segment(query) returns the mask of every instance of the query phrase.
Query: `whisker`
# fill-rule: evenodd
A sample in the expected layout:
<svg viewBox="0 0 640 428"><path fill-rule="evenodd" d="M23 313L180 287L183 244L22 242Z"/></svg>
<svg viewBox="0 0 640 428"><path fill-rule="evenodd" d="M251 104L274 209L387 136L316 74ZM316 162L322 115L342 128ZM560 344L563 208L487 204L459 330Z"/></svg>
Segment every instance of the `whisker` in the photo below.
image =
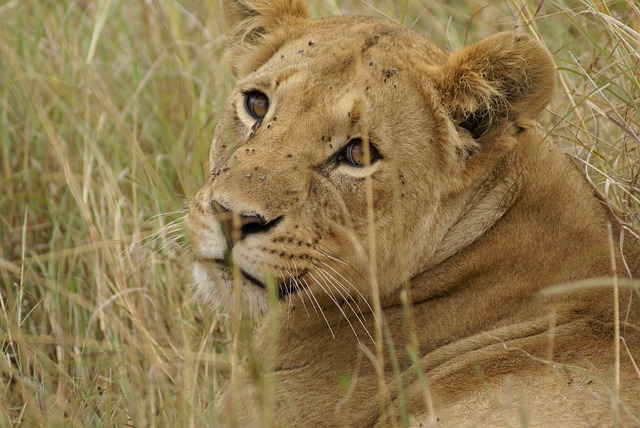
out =
<svg viewBox="0 0 640 428"><path fill-rule="evenodd" d="M308 318L310 318L311 315L307 308L305 301L305 300L302 295L302 293L303 292L308 296L310 301L311 301L311 305L317 316L318 314L318 310L313 300L309 295L309 291L305 289L303 285L298 279L294 277L292 280L298 290L303 290L298 292L298 297L301 301L302 303Z"/></svg>
<svg viewBox="0 0 640 428"><path fill-rule="evenodd" d="M347 284L351 287L364 302L367 306L375 320L375 312L372 307L367 298L363 295L361 291L333 267L327 263L319 259L316 259L321 263L337 275Z"/></svg>
<svg viewBox="0 0 640 428"><path fill-rule="evenodd" d="M163 225L155 231L145 236L138 240L133 240L128 247L129 253L134 252L135 246L139 244L141 249L147 248L161 240L159 251L166 252L170 245L177 244L178 240L184 236L183 227L185 216L179 218L172 221L165 225ZM185 245L178 244L178 248L184 247Z"/></svg>
<svg viewBox="0 0 640 428"><path fill-rule="evenodd" d="M351 266L346 262L332 255L332 253L330 250L326 249L323 250L320 245L316 245L315 249L323 255L330 259L335 261L341 264L351 268Z"/></svg>
<svg viewBox="0 0 640 428"><path fill-rule="evenodd" d="M295 274L290 277L290 278L294 285L298 289L302 288L302 285L297 278L298 270L298 269L294 259L292 262L294 266L294 268ZM306 305L305 299L301 296L299 296L300 299L306 312L308 317L310 317L310 315ZM313 301L312 304L313 308L315 311L317 315L317 310L314 305L313 307ZM291 292L294 289L290 289Z"/></svg>
<svg viewBox="0 0 640 428"><path fill-rule="evenodd" d="M335 339L335 335L332 328L325 315L319 303L311 290L310 291L309 285L306 280L303 278L300 280L303 281L307 288L303 287L303 289L308 296L314 301L318 308L328 327L333 338Z"/></svg>
<svg viewBox="0 0 640 428"><path fill-rule="evenodd" d="M359 312L364 318L364 314L359 306L357 301L355 297L350 294L350 290L340 281L328 272L323 268L321 266L315 265L316 269L335 285L345 292L340 294L347 300L354 303L358 306ZM355 289L355 287L351 284L349 284L351 288ZM345 293L347 297L344 297Z"/></svg>
<svg viewBox="0 0 640 428"><path fill-rule="evenodd" d="M310 270L309 275L315 281L318 286L322 288L325 292L331 299L346 320L354 334L359 342L359 337L349 318L344 311L342 307L339 303L336 298L330 290L330 286L325 282L326 288L322 286L318 280L314 277L312 272ZM341 291L337 290L339 293ZM342 294L340 295L345 297Z"/></svg>
<svg viewBox="0 0 640 428"><path fill-rule="evenodd" d="M356 301L349 295L345 296L339 291L341 295L350 309L369 337L373 342L373 338L368 329L365 323L366 319L361 309ZM346 288L338 281L322 268L316 266L316 269L321 276L332 283L334 287L338 286L346 291ZM351 303L351 302L355 303L355 308Z"/></svg>
<svg viewBox="0 0 640 428"><path fill-rule="evenodd" d="M292 290L291 286L291 282L292 274L287 268L285 272L279 265L277 268L280 274L281 279L282 278L286 278L284 284L282 285L285 289L286 290L288 295L290 295ZM291 309L292 305L292 299L288 299L288 308Z"/></svg>
<svg viewBox="0 0 640 428"><path fill-rule="evenodd" d="M179 218L185 218L188 211L188 207L185 206L174 211L170 211L156 214L152 216L145 220L142 224L144 227L147 223L170 216L182 213L183 215Z"/></svg>
<svg viewBox="0 0 640 428"><path fill-rule="evenodd" d="M368 283L368 281L358 270L354 268L348 263L342 260L334 254L328 249L322 249L323 246L317 245L315 249L321 254L328 258L337 262L345 266L358 277L362 280L363 283ZM349 280L348 282L353 286L353 285Z"/></svg>

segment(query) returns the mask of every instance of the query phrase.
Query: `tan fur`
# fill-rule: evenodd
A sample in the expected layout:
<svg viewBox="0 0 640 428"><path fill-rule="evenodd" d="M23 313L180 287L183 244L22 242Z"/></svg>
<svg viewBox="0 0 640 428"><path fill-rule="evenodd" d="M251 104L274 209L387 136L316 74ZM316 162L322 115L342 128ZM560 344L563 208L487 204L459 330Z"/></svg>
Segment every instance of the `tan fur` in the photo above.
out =
<svg viewBox="0 0 640 428"><path fill-rule="evenodd" d="M233 421L235 409L241 426L260 426L266 408L277 426L396 426L406 413L414 426L602 426L639 424L640 376L633 362L640 357L637 292L623 279L637 277L640 260L637 243L622 232L604 204L535 120L554 91L554 64L541 44L523 35L502 32L452 54L406 28L368 17L336 17L318 21L309 20L303 0L228 0L223 2L231 68L238 79L216 132L210 154L210 175L192 202L187 220L195 255L194 278L198 291L222 311L240 304L246 315L259 318L268 308L268 287L298 290L277 302L279 331L275 339L266 320L259 323L253 346L259 360L272 361L273 371L258 377L255 364L247 363L240 375L242 391L226 390L217 404L223 420ZM336 159L336 154L354 137L369 141L382 157L369 166L354 168ZM385 389L380 387L376 373L375 318L371 312L373 284L378 284L382 308ZM614 276L618 280L621 330L620 386L614 384ZM269 111L259 124L245 110L244 93L257 90L269 96ZM273 381L275 392L268 396L258 391L265 380ZM580 280L604 278L600 287L580 286ZM573 287L542 294L549 286L577 282ZM612 268L609 222L612 232L616 271ZM234 281L227 259L243 274ZM417 359L414 365L407 350L414 349ZM373 210L367 205L370 185Z"/></svg>

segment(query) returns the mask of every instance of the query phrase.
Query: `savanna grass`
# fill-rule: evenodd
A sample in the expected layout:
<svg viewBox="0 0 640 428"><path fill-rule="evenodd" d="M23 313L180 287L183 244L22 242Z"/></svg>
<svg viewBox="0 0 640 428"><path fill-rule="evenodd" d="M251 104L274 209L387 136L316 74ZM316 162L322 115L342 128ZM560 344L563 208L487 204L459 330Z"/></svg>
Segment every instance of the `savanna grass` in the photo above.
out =
<svg viewBox="0 0 640 428"><path fill-rule="evenodd" d="M226 318L211 313L193 301L189 283L189 255L181 222L186 204L205 176L207 152L216 122L233 81L222 59L224 45L218 0L125 2L120 0L14 1L0 2L0 348L0 426L203 426L216 424L213 406L221 380L227 378L232 337ZM498 31L518 29L538 37L553 53L559 69L558 91L541 122L580 163L594 184L609 200L630 233L637 234L640 218L640 9L634 0L602 2L592 0L447 2L374 0L367 2L348 0L310 3L313 16L347 13L368 14L398 21L454 49Z"/></svg>

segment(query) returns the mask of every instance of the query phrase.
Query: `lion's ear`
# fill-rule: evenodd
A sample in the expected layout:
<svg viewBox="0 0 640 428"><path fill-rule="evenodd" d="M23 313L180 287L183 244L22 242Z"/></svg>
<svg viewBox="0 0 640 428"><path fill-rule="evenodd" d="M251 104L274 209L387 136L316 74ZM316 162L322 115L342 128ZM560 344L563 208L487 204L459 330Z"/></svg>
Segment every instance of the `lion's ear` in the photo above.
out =
<svg viewBox="0 0 640 428"><path fill-rule="evenodd" d="M488 131L497 120L506 118L511 121L522 119L536 119L549 100L553 92L555 76L555 67L550 54L540 43L525 35L513 33L498 33L450 55L446 63L434 70L432 77L452 118L478 138Z"/></svg>
<svg viewBox="0 0 640 428"><path fill-rule="evenodd" d="M308 18L305 0L223 0L223 27L230 44L227 54L234 76L241 77L249 73L269 59L277 50L301 25Z"/></svg>

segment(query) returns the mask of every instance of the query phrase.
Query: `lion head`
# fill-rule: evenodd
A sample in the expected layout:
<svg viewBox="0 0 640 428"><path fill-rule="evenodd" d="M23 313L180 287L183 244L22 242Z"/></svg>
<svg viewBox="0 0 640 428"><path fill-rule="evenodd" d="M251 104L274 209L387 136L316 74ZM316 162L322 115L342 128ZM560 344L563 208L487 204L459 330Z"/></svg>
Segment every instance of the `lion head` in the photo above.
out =
<svg viewBox="0 0 640 428"><path fill-rule="evenodd" d="M226 9L227 29L231 44L228 57L238 82L230 95L211 146L208 177L191 204L187 221L195 254L194 279L199 291L217 304L229 307L235 295L249 314L255 315L266 310L269 286L274 285L281 301L296 295L308 296L319 306L349 299L370 300L375 288L383 303L397 293L403 283L476 239L500 217L508 204L503 190L498 197L476 200L494 186L497 163L517 142L516 135L533 124L551 95L555 70L548 52L536 41L520 34L499 33L453 54L401 25L363 17L335 17L314 22L307 17L303 1L229 2ZM240 273L240 293L233 294L233 269ZM472 199L478 215L468 215ZM514 181L502 180L506 190Z"/></svg>

